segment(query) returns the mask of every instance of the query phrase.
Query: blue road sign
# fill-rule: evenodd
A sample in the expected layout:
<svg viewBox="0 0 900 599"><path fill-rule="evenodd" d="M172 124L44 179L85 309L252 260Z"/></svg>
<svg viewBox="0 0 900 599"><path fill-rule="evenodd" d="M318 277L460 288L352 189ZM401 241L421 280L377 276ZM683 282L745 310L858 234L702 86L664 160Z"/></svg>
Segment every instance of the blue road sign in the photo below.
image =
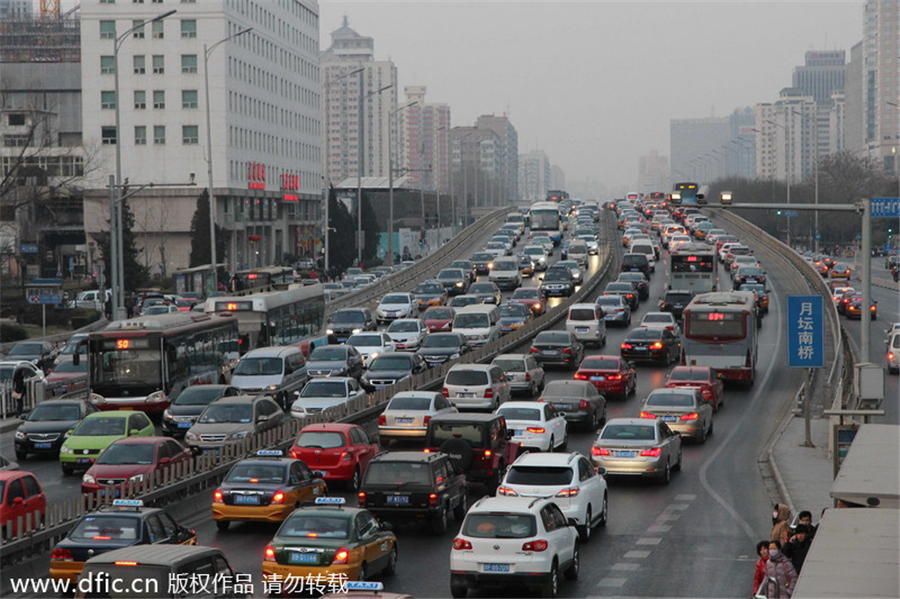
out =
<svg viewBox="0 0 900 599"><path fill-rule="evenodd" d="M55 305L60 304L62 300L61 295L57 294L33 294L27 297L30 304L41 305Z"/></svg>
<svg viewBox="0 0 900 599"><path fill-rule="evenodd" d="M891 198L871 198L871 217L876 218L900 218L900 198Z"/></svg>
<svg viewBox="0 0 900 599"><path fill-rule="evenodd" d="M796 217L800 215L797 211L789 210L785 210L783 213L784 216L789 217Z"/></svg>
<svg viewBox="0 0 900 599"><path fill-rule="evenodd" d="M823 368L825 360L823 296L818 295L808 296L788 296L788 367L793 368Z"/></svg>
<svg viewBox="0 0 900 599"><path fill-rule="evenodd" d="M39 245L31 243L24 243L20 245L20 252L23 254L35 254L39 252Z"/></svg>

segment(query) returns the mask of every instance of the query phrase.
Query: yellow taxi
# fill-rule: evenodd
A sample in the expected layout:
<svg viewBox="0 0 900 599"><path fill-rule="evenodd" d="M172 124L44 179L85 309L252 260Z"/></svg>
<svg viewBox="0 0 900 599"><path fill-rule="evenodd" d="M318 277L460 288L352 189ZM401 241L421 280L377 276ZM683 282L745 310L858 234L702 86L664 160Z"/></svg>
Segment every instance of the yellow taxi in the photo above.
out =
<svg viewBox="0 0 900 599"><path fill-rule="evenodd" d="M281 450L260 450L255 457L242 460L233 466L219 488L214 492L212 506L213 519L219 530L227 530L231 521L270 522L284 521L298 506L327 494L326 481L314 476L303 460L284 458Z"/></svg>
<svg viewBox="0 0 900 599"><path fill-rule="evenodd" d="M849 279L851 275L851 270L848 264L840 262L837 263L835 263L831 270L830 275L832 279Z"/></svg>
<svg viewBox="0 0 900 599"><path fill-rule="evenodd" d="M398 554L397 540L389 525L379 522L366 509L345 507L345 499L338 497L316 498L314 505L300 507L284 521L270 543L265 547L262 565L263 580L268 584L281 583L293 579L321 576L325 579L339 577L349 581L362 581L379 572L387 576L395 574Z"/></svg>

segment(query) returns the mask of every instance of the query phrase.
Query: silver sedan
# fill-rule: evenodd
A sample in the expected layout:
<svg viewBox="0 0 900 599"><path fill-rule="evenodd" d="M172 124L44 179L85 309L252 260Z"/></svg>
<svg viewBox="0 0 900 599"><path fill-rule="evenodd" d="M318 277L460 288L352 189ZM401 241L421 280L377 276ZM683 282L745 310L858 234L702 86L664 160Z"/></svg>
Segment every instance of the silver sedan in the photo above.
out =
<svg viewBox="0 0 900 599"><path fill-rule="evenodd" d="M672 470L681 470L682 460L682 443L680 435L671 430L665 422L638 418L611 419L603 428L591 449L594 466L605 468L607 475L621 475L658 477L664 484L668 484Z"/></svg>

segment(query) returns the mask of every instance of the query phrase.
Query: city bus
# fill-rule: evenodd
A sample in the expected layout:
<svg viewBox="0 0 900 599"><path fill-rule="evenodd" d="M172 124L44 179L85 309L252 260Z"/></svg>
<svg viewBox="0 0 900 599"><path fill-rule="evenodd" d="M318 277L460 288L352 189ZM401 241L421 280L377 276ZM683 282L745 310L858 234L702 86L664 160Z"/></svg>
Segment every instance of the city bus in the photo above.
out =
<svg viewBox="0 0 900 599"><path fill-rule="evenodd" d="M683 313L684 330L682 348L682 364L689 366L707 366L713 369L726 381L736 382L749 386L754 382L757 359L758 331L759 323L755 298L751 292L732 291L705 293L694 297Z"/></svg>
<svg viewBox="0 0 900 599"><path fill-rule="evenodd" d="M238 271L234 274L239 286L231 291L247 290L260 287L269 287L275 285L280 285L285 286L294 282L294 271L292 267L272 266Z"/></svg>
<svg viewBox="0 0 900 599"><path fill-rule="evenodd" d="M699 184L695 182L681 182L674 184L673 191L670 195L671 202L675 205L692 205L705 204L705 195L701 192Z"/></svg>
<svg viewBox="0 0 900 599"><path fill-rule="evenodd" d="M691 242L680 245L669 254L669 272L668 289L689 290L696 294L718 291L719 286L718 273L718 257L715 247L703 243Z"/></svg>
<svg viewBox="0 0 900 599"><path fill-rule="evenodd" d="M134 409L150 413L163 412L171 402L188 385L224 383L230 370L229 351L238 338L237 320L231 316L212 316L195 312L173 313L140 317L112 322L100 331L89 333L87 343L88 372L90 393L89 400L100 410Z"/></svg>
<svg viewBox="0 0 900 599"><path fill-rule="evenodd" d="M314 347L327 343L327 338L323 333L325 322L325 293L320 283L310 285L290 284L286 290L265 291L214 297L207 300L204 309L209 314L230 314L237 320L239 335L239 351L241 355L260 347L286 345L299 345L307 354Z"/></svg>
<svg viewBox="0 0 900 599"><path fill-rule="evenodd" d="M530 228L532 233L541 232L546 232L550 237L554 245L560 245L562 234L561 216L557 202L536 202L531 207L531 224Z"/></svg>

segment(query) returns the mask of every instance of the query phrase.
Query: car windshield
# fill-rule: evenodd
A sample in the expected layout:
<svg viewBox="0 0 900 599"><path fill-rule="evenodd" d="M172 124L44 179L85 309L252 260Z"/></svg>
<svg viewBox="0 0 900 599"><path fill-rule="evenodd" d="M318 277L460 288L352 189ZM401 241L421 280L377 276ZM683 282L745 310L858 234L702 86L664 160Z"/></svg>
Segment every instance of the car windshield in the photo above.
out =
<svg viewBox="0 0 900 599"><path fill-rule="evenodd" d="M544 254L543 248L538 247L526 247L523 253L529 256L540 256Z"/></svg>
<svg viewBox="0 0 900 599"><path fill-rule="evenodd" d="M401 294L390 294L383 297L380 303L385 305L392 304L410 304L408 296Z"/></svg>
<svg viewBox="0 0 900 599"><path fill-rule="evenodd" d="M473 262L488 262L492 260L493 256L488 253L478 253L472 256Z"/></svg>
<svg viewBox="0 0 900 599"><path fill-rule="evenodd" d="M70 355L85 347L87 342L87 336L80 334L71 337L62 351L61 354L66 355Z"/></svg>
<svg viewBox="0 0 900 599"><path fill-rule="evenodd" d="M504 305L499 308L501 317L506 318L526 318L529 313L528 308L520 304L507 304L509 305Z"/></svg>
<svg viewBox="0 0 900 599"><path fill-rule="evenodd" d="M73 421L80 419L80 410L79 406L68 403L61 403L57 404L52 401L47 401L39 404L29 413L27 420L32 422L39 421Z"/></svg>
<svg viewBox="0 0 900 599"><path fill-rule="evenodd" d="M87 373L87 360L82 360L77 366L71 361L65 361L56 366L53 372L58 373Z"/></svg>
<svg viewBox="0 0 900 599"><path fill-rule="evenodd" d="M327 539L348 539L352 518L348 515L342 514L338 515L326 514L306 513L298 510L285 521L277 534L281 537L297 537Z"/></svg>
<svg viewBox="0 0 900 599"><path fill-rule="evenodd" d="M593 321L597 319L597 316L594 310L589 308L571 308L568 316L569 320L576 321Z"/></svg>
<svg viewBox="0 0 900 599"><path fill-rule="evenodd" d="M507 421L516 420L541 421L541 408L509 407L502 407L496 412L506 417Z"/></svg>
<svg viewBox="0 0 900 599"><path fill-rule="evenodd" d="M461 328L486 328L490 326L490 320L488 314L457 314L454 321L454 329Z"/></svg>
<svg viewBox="0 0 900 599"><path fill-rule="evenodd" d="M443 308L432 308L427 310L424 314L424 320L450 320L453 316L453 311L449 309Z"/></svg>
<svg viewBox="0 0 900 599"><path fill-rule="evenodd" d="M399 320L391 323L386 332L418 332L419 330L418 323L415 321L407 321Z"/></svg>
<svg viewBox="0 0 900 599"><path fill-rule="evenodd" d="M353 335L348 339L347 344L357 347L377 347L382 345L383 341L380 335L376 335Z"/></svg>
<svg viewBox="0 0 900 599"><path fill-rule="evenodd" d="M437 278L443 280L460 280L464 278L463 271L460 269L445 269L440 271Z"/></svg>
<svg viewBox="0 0 900 599"><path fill-rule="evenodd" d="M572 481L573 475L572 468L567 466L549 466L513 465L510 469L506 479L506 483L535 486L562 486L567 485Z"/></svg>
<svg viewBox="0 0 900 599"><path fill-rule="evenodd" d="M93 541L120 540L133 541L139 539L139 532L138 528L142 523L141 518L134 517L107 515L86 515L70 532L67 537L74 540Z"/></svg>
<svg viewBox="0 0 900 599"><path fill-rule="evenodd" d="M337 346L322 346L317 348L310 354L309 359L311 361L345 361L347 358L347 349Z"/></svg>
<svg viewBox="0 0 900 599"><path fill-rule="evenodd" d="M428 335L422 345L423 348L445 348L460 347L462 343L457 335L433 335Z"/></svg>
<svg viewBox="0 0 900 599"><path fill-rule="evenodd" d="M544 282L567 281L571 280L571 274L567 270L557 269L553 269L546 272L544 276Z"/></svg>
<svg viewBox="0 0 900 599"><path fill-rule="evenodd" d="M525 370L524 360L520 359L495 359L491 364L498 366L505 372L524 372Z"/></svg>
<svg viewBox="0 0 900 599"><path fill-rule="evenodd" d="M429 410L432 402L432 398L428 396L395 396L390 402L386 409L388 411L394 410L415 411L425 411Z"/></svg>
<svg viewBox="0 0 900 599"><path fill-rule="evenodd" d="M601 306L620 306L622 303L619 297L615 296L599 296L596 300L596 305Z"/></svg>
<svg viewBox="0 0 900 599"><path fill-rule="evenodd" d="M508 260L504 260L500 261L495 261L493 271L499 271L518 270L518 264L516 261Z"/></svg>
<svg viewBox="0 0 900 599"><path fill-rule="evenodd" d="M634 288L630 282L614 283L607 284L606 290L604 290L608 293L620 293L618 292L631 293Z"/></svg>
<svg viewBox="0 0 900 599"><path fill-rule="evenodd" d="M96 463L107 465L123 465L127 464L148 465L153 464L154 452L154 446L149 444L126 444L118 443L110 446L102 452Z"/></svg>
<svg viewBox="0 0 900 599"><path fill-rule="evenodd" d="M283 360L280 358L262 358L244 357L237 365L233 373L234 375L247 376L269 376L281 374L283 366Z"/></svg>
<svg viewBox="0 0 900 599"><path fill-rule="evenodd" d="M172 404L181 406L190 405L206 405L217 399L222 395L223 391L222 387L214 387L206 385L195 385L184 389Z"/></svg>
<svg viewBox="0 0 900 599"><path fill-rule="evenodd" d="M284 465L280 464L240 463L234 466L228 474L224 481L226 483L245 483L276 484L285 482L286 469Z"/></svg>
<svg viewBox="0 0 900 599"><path fill-rule="evenodd" d="M479 370L458 369L452 370L447 374L445 381L445 385L470 386L483 386L489 383L487 372Z"/></svg>
<svg viewBox="0 0 900 599"><path fill-rule="evenodd" d="M384 356L376 358L370 365L368 369L370 373L374 371L407 370L411 368L410 358L406 356L393 355L391 356Z"/></svg>
<svg viewBox="0 0 900 599"><path fill-rule="evenodd" d="M385 461L381 462L372 461L369 465L366 472L364 485L388 485L393 486L402 484L411 485L424 485L429 486L433 483L431 470L428 464L415 462Z"/></svg>
<svg viewBox="0 0 900 599"><path fill-rule="evenodd" d="M461 296L454 297L450 304L451 307L458 308L464 307L470 305L474 305L482 303L479 298L475 296L471 295L463 295Z"/></svg>
<svg viewBox="0 0 900 599"><path fill-rule="evenodd" d="M665 302L675 304L685 304L689 303L693 296L689 293L668 293L665 297Z"/></svg>
<svg viewBox="0 0 900 599"><path fill-rule="evenodd" d="M463 535L475 538L526 538L533 537L536 533L536 521L534 516L530 514L473 513L470 512L465 521L463 528Z"/></svg>
<svg viewBox="0 0 900 599"><path fill-rule="evenodd" d="M7 355L11 357L16 356L33 356L42 354L43 345L39 343L18 343L12 347L12 348Z"/></svg>
<svg viewBox="0 0 900 599"><path fill-rule="evenodd" d="M342 381L314 380L308 383L303 389L300 396L304 398L314 397L337 398L342 398L347 397L347 389L346 384Z"/></svg>
<svg viewBox="0 0 900 599"><path fill-rule="evenodd" d="M332 449L344 446L344 438L341 433L328 431L306 431L300 433L294 444L298 447L311 448Z"/></svg>
<svg viewBox="0 0 900 599"><path fill-rule="evenodd" d="M253 410L251 405L241 404L217 404L213 403L206 408L198 421L200 423L208 424L217 423L250 423L252 418Z"/></svg>
<svg viewBox="0 0 900 599"><path fill-rule="evenodd" d="M572 341L568 333L553 331L545 331L540 333L535 337L534 344L568 344Z"/></svg>
<svg viewBox="0 0 900 599"><path fill-rule="evenodd" d="M348 310L344 311L337 311L332 318L332 323L337 324L359 324L365 322L365 316L364 312L357 310Z"/></svg>
<svg viewBox="0 0 900 599"><path fill-rule="evenodd" d="M496 288L492 283L475 283L469 288L469 293L473 294L480 293L494 293Z"/></svg>
<svg viewBox="0 0 900 599"><path fill-rule="evenodd" d="M690 394L664 393L651 393L646 402L645 406L664 407L694 407L694 397Z"/></svg>
<svg viewBox="0 0 900 599"><path fill-rule="evenodd" d="M619 363L618 359L612 358L587 358L582 362L581 367L582 369L597 370L619 370Z"/></svg>
<svg viewBox="0 0 900 599"><path fill-rule="evenodd" d="M440 284L434 283L426 283L418 285L415 289L415 293L424 295L433 294L440 294L443 292L443 288ZM385 300L381 300L384 302L387 298Z"/></svg>
<svg viewBox="0 0 900 599"><path fill-rule="evenodd" d="M98 417L96 418L87 418L81 421L71 434L74 436L121 436L125 435L126 418Z"/></svg>
<svg viewBox="0 0 900 599"><path fill-rule="evenodd" d="M520 289L513 293L512 299L540 299L540 291L537 289Z"/></svg>
<svg viewBox="0 0 900 599"><path fill-rule="evenodd" d="M655 429L654 425L625 424L612 424L606 426L603 430L600 438L604 440L655 440Z"/></svg>

